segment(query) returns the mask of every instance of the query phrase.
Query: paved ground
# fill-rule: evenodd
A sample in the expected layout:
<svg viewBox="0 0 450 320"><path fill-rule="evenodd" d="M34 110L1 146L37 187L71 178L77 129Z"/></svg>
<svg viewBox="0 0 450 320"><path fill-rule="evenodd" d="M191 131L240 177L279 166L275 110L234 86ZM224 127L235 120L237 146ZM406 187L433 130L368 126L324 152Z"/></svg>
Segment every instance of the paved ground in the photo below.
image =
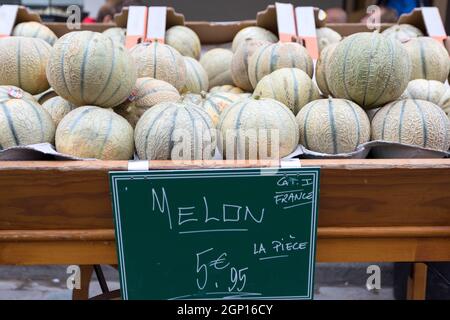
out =
<svg viewBox="0 0 450 320"><path fill-rule="evenodd" d="M319 264L316 269L316 276L315 299L321 300L336 299L346 300L350 299L359 300L368 300L393 299L393 269L391 264L381 264L381 290L374 292L369 291L365 288L366 282L368 276L366 272L368 264L352 264L348 265L340 264ZM71 291L67 289L66 282L68 276L66 273L66 266L43 266L39 267L0 267L0 300L13 299L48 299L65 300L71 298ZM109 267L104 267L105 274L110 290L119 289L118 275L117 271ZM91 296L95 296L101 292L97 282L94 280L91 286Z"/></svg>

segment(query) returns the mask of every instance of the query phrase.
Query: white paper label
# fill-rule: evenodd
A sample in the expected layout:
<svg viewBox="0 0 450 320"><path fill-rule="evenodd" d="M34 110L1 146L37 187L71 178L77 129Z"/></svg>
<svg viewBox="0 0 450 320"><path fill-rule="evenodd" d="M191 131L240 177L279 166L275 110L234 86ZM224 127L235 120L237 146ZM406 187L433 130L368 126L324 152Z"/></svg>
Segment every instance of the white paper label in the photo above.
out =
<svg viewBox="0 0 450 320"><path fill-rule="evenodd" d="M423 7L422 10L425 26L427 30L428 35L432 37L446 37L446 33L438 8L434 7Z"/></svg>
<svg viewBox="0 0 450 320"><path fill-rule="evenodd" d="M154 6L149 8L148 16L147 31L147 39L152 40L157 39L164 40L165 36L166 23L166 19L167 7L163 6Z"/></svg>
<svg viewBox="0 0 450 320"><path fill-rule="evenodd" d="M2 5L0 8L0 35L3 36L7 36L11 35L16 19L17 14L19 6L17 5Z"/></svg>
<svg viewBox="0 0 450 320"><path fill-rule="evenodd" d="M145 28L147 11L147 7L143 6L132 6L130 7L129 8L128 14L127 29L127 35L130 36L145 36Z"/></svg>
<svg viewBox="0 0 450 320"><path fill-rule="evenodd" d="M279 35L287 35L296 36L297 32L296 31L296 25L293 5L288 3L278 3L277 1L276 6L277 21L278 31Z"/></svg>
<svg viewBox="0 0 450 320"><path fill-rule="evenodd" d="M298 36L309 37L316 37L316 28L315 21L314 8L312 7L297 7L296 9L297 27L297 32Z"/></svg>

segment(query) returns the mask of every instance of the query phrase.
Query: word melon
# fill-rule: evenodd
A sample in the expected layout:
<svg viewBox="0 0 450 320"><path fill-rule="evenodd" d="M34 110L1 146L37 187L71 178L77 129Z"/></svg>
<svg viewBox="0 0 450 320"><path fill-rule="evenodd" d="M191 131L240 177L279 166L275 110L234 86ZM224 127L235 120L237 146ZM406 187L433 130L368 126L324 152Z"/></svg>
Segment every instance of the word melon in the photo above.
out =
<svg viewBox="0 0 450 320"><path fill-rule="evenodd" d="M170 84L161 80L150 78L139 78L136 82L135 88L129 98L123 103L113 110L125 118L134 127L141 116L150 108L161 102L177 102L181 97L177 89Z"/></svg>
<svg viewBox="0 0 450 320"><path fill-rule="evenodd" d="M222 86L218 86L214 87L209 90L210 93L216 93L223 92L228 93L241 94L245 92L240 88L232 85L224 85Z"/></svg>
<svg viewBox="0 0 450 320"><path fill-rule="evenodd" d="M52 87L59 96L78 106L91 105L107 108L115 107L124 101L130 94L136 81L136 71L134 63L124 46L115 44L106 36L100 33L88 31L67 33L55 43L50 56L47 68L47 77Z"/></svg>
<svg viewBox="0 0 450 320"><path fill-rule="evenodd" d="M424 36L424 35L421 30L414 26L407 24L401 24L399 25L395 25L391 27L388 28L382 32L383 35L389 38L397 40L401 42L404 42L410 40L410 39Z"/></svg>
<svg viewBox="0 0 450 320"><path fill-rule="evenodd" d="M183 26L173 26L166 31L165 38L166 43L177 50L180 54L196 59L200 58L201 48L201 44L200 40L198 36L194 31L187 27Z"/></svg>
<svg viewBox="0 0 450 320"><path fill-rule="evenodd" d="M447 151L450 146L450 122L446 115L440 107L428 101L408 99L393 102L380 109L375 115L372 121L372 139L393 142L417 146L429 149Z"/></svg>
<svg viewBox="0 0 450 320"><path fill-rule="evenodd" d="M328 154L336 154L349 153L355 151L359 145L370 141L370 122L368 117L363 109L351 101L343 99L334 99L328 98L315 101L308 104L301 110L297 116L297 120L300 131L300 143L308 149L317 152Z"/></svg>
<svg viewBox="0 0 450 320"><path fill-rule="evenodd" d="M248 74L248 64L250 56L261 46L270 44L269 42L262 40L255 40L249 39L242 42L238 47L233 56L231 64L231 73L234 84L239 87L247 91L252 91L253 87L250 81Z"/></svg>
<svg viewBox="0 0 450 320"><path fill-rule="evenodd" d="M241 96L236 94L223 92L217 92L219 93L207 94L201 105L202 109L206 111L211 118L213 122L214 126L216 126L219 120L221 114L225 109L229 107L234 103L242 99Z"/></svg>
<svg viewBox="0 0 450 320"><path fill-rule="evenodd" d="M56 131L56 148L58 152L82 158L92 158L104 160L129 160L133 155L134 150L133 135L133 129L129 123L123 118L115 113L111 109L107 109L91 106L83 106L72 111L62 119Z"/></svg>
<svg viewBox="0 0 450 320"><path fill-rule="evenodd" d="M232 51L235 52L238 48L241 43L249 39L256 40L262 40L267 41L271 43L274 43L278 41L278 37L270 31L260 27L254 26L250 26L252 27L247 27L239 31L235 36L232 43Z"/></svg>
<svg viewBox="0 0 450 320"><path fill-rule="evenodd" d="M293 68L284 68L275 71L272 73L264 77L257 85L254 92L254 96L258 96L264 98L272 98L284 104L296 115L301 109L303 107L310 102L321 98L319 91L315 84L312 80L306 73L299 69Z"/></svg>
<svg viewBox="0 0 450 320"><path fill-rule="evenodd" d="M125 45L126 41L126 29L124 28L116 27L112 27L114 28L110 28L104 31L103 34L111 39L114 43L119 44Z"/></svg>
<svg viewBox="0 0 450 320"><path fill-rule="evenodd" d="M169 102L159 104L148 110L144 114L137 124L135 132L135 142L138 155L140 159L157 160L197 160L210 159L213 157L216 147L216 140L214 126L210 118L207 113L197 106L187 103L174 103Z"/></svg>
<svg viewBox="0 0 450 320"><path fill-rule="evenodd" d="M403 94L402 93L401 99L408 99L425 100L433 103L439 106L448 114L450 111L450 88L446 85L441 82L433 80L416 79L410 82L407 88Z"/></svg>
<svg viewBox="0 0 450 320"><path fill-rule="evenodd" d="M42 104L42 106L50 115L56 126L58 126L58 125L63 118L71 111L77 107L66 100L58 96L49 99Z"/></svg>
<svg viewBox="0 0 450 320"><path fill-rule="evenodd" d="M200 94L203 91L207 91L209 87L208 75L205 70L200 63L196 60L190 57L184 57L186 68L186 82L182 92L188 92Z"/></svg>
<svg viewBox="0 0 450 320"><path fill-rule="evenodd" d="M201 57L200 62L203 67L206 71L208 75L210 88L217 86L226 85L232 85L233 81L231 75L231 61L234 53L227 49L217 48L208 51Z"/></svg>
<svg viewBox="0 0 450 320"><path fill-rule="evenodd" d="M58 38L53 31L46 26L42 24L37 22L32 21L30 22L25 22L17 24L13 30L12 35L15 36L27 37L36 38L43 40L52 46Z"/></svg>
<svg viewBox="0 0 450 320"><path fill-rule="evenodd" d="M139 78L145 77L149 77L168 82L172 85L179 91L183 90L186 80L186 66L182 55L175 49L168 45L153 42L151 43L141 43L131 48L130 52L136 63Z"/></svg>
<svg viewBox="0 0 450 320"><path fill-rule="evenodd" d="M7 37L0 40L0 85L9 85L16 86L24 90L33 95L46 91L49 87L46 75L46 67L50 54L51 46L43 40L35 38L17 37Z"/></svg>
<svg viewBox="0 0 450 320"><path fill-rule="evenodd" d="M286 156L293 152L298 145L299 137L298 125L294 116L288 108L278 101L271 99L254 99L251 98L239 101L228 108L222 113L218 126L220 137L218 141L219 150L226 159L278 159Z"/></svg>
<svg viewBox="0 0 450 320"><path fill-rule="evenodd" d="M436 80L442 82L446 82L450 69L450 60L449 55L444 46L432 38L426 37L421 37L407 41L404 45L411 58L412 64L411 80L418 79Z"/></svg>
<svg viewBox="0 0 450 320"><path fill-rule="evenodd" d="M251 57L249 61L249 67L248 72L250 81L254 89L258 82L265 76L276 70L283 68L298 68L306 72L311 78L313 75L313 61L304 47L297 43L275 43L277 44L266 45L258 48Z"/></svg>
<svg viewBox="0 0 450 320"><path fill-rule="evenodd" d="M326 47L331 44L339 43L342 39L342 36L337 32L330 28L327 27L317 28L317 37L318 41L319 51L320 52Z"/></svg>
<svg viewBox="0 0 450 320"><path fill-rule="evenodd" d="M365 109L378 107L396 99L403 93L410 79L411 71L411 62L405 49L398 41L389 39L376 32L371 33L359 33L349 36L339 43L332 53L325 70L328 86L333 97L351 100Z"/></svg>
<svg viewBox="0 0 450 320"><path fill-rule="evenodd" d="M55 125L47 111L30 96L18 88L12 87L6 87L2 86L0 89L0 150L12 147L42 143L53 143L55 134Z"/></svg>
<svg viewBox="0 0 450 320"><path fill-rule="evenodd" d="M322 94L326 97L330 96L331 94L328 84L326 73L326 67L331 56L334 50L339 44L335 43L327 46L321 51L319 58L316 65L316 82Z"/></svg>

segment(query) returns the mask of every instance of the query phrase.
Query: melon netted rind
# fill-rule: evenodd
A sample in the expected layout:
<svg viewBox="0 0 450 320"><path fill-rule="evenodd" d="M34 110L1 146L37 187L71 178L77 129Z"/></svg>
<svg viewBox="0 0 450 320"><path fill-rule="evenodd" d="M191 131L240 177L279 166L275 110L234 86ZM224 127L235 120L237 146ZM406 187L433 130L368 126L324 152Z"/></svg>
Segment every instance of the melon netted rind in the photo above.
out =
<svg viewBox="0 0 450 320"><path fill-rule="evenodd" d="M399 40L397 41L404 42L410 40L408 39L424 36L423 32L421 30L414 26L409 24L398 24L400 25L395 25L388 28L382 32L383 35L394 40Z"/></svg>
<svg viewBox="0 0 450 320"><path fill-rule="evenodd" d="M256 49L256 50L250 58L249 63L248 75L253 88L255 88L258 82L265 76L276 70L283 68L298 68L304 71L312 78L314 70L312 58L309 55L307 50L301 45L297 43L275 43L277 44L264 45Z"/></svg>
<svg viewBox="0 0 450 320"><path fill-rule="evenodd" d="M58 38L52 30L46 26L40 23L33 21L28 22L23 22L16 25L13 30L12 35L15 36L29 37L34 38L38 38L46 42L52 46L56 42Z"/></svg>
<svg viewBox="0 0 450 320"><path fill-rule="evenodd" d="M129 123L122 117L111 110L92 106L83 106L73 110L62 119L56 131L56 150L61 153L83 158L92 158L104 160L128 160L132 158L134 152L133 129Z"/></svg>
<svg viewBox="0 0 450 320"><path fill-rule="evenodd" d="M229 85L234 85L231 75L231 63L233 55L232 51L227 49L220 48L216 48L206 52L201 58L200 61L201 64L206 71L208 75L209 81L209 87L212 88L216 86Z"/></svg>
<svg viewBox="0 0 450 320"><path fill-rule="evenodd" d="M150 108L159 103L166 102L176 102L180 100L181 96L175 87L164 81L146 77L144 78L139 78L136 83L132 93L128 99L123 103L115 108L113 110L123 117L134 127L142 115Z"/></svg>
<svg viewBox="0 0 450 320"><path fill-rule="evenodd" d="M52 87L59 96L78 106L92 105L107 108L112 108L123 102L130 94L137 79L135 63L125 47L115 43L108 37L100 33L88 31L69 32L59 39L53 47L47 67L47 77Z"/></svg>
<svg viewBox="0 0 450 320"><path fill-rule="evenodd" d="M381 108L375 115L372 121L372 139L411 145L434 150L447 151L450 146L450 121L442 109L438 106L428 101L420 100L407 99L395 101Z"/></svg>
<svg viewBox="0 0 450 320"><path fill-rule="evenodd" d="M140 43L129 50L136 64L139 78L145 77L149 77L168 82L181 92L185 85L186 79L186 66L183 56L175 49L168 45L155 42L150 43Z"/></svg>
<svg viewBox="0 0 450 320"><path fill-rule="evenodd" d="M50 115L56 126L58 126L58 125L63 118L71 111L76 108L76 106L64 99L58 96L49 99L42 104L42 106Z"/></svg>
<svg viewBox="0 0 450 320"><path fill-rule="evenodd" d="M248 68L249 60L253 53L260 47L264 45L269 45L270 42L263 40L257 40L247 39L240 44L234 53L231 64L231 73L233 81L236 86L241 88L246 91L252 91L253 87L250 81L248 73Z"/></svg>
<svg viewBox="0 0 450 320"><path fill-rule="evenodd" d="M118 44L125 45L126 41L126 28L114 27L113 28L109 28L104 31L103 30L103 34L107 36L112 39L114 43Z"/></svg>
<svg viewBox="0 0 450 320"><path fill-rule="evenodd" d="M323 49L329 45L338 43L342 40L342 36L339 33L332 29L327 27L321 27L323 28L319 28L316 30L319 49L320 53Z"/></svg>
<svg viewBox="0 0 450 320"><path fill-rule="evenodd" d="M1 86L0 89L0 150L18 146L31 145L41 143L49 143L53 144L55 135L55 125L51 117L48 113L41 105L37 103L31 95L24 93L18 88L13 88L15 97L11 96L4 92L6 90L10 91L13 87Z"/></svg>
<svg viewBox="0 0 450 320"><path fill-rule="evenodd" d="M339 43L332 53L325 70L328 86L333 97L351 100L365 109L375 108L397 99L403 93L407 86L411 75L411 62L407 52L400 42L389 39L376 32L371 33L359 33L349 36Z"/></svg>
<svg viewBox="0 0 450 320"><path fill-rule="evenodd" d="M267 41L271 43L278 42L278 38L275 34L268 30L257 26L252 26L241 29L235 36L232 43L232 51L235 52L238 48L240 44L248 39L261 40Z"/></svg>
<svg viewBox="0 0 450 320"><path fill-rule="evenodd" d="M276 159L284 157L288 155L294 151L298 145L299 137L298 127L295 117L288 107L277 101L272 99L257 99L249 98L237 102L225 110L221 115L218 126L218 133L220 136L218 140L218 147L224 158L229 159Z"/></svg>
<svg viewBox="0 0 450 320"><path fill-rule="evenodd" d="M228 92L219 92L215 93L211 93L206 95L201 105L201 108L208 113L212 120L215 127L218 124L221 113L227 108L239 100L244 99L240 95Z"/></svg>
<svg viewBox="0 0 450 320"><path fill-rule="evenodd" d="M282 68L271 73L261 79L256 87L253 95L254 97L271 98L277 100L285 105L296 115L304 106L310 102L321 98L320 93L316 85L310 77L302 70L295 68Z"/></svg>
<svg viewBox="0 0 450 320"><path fill-rule="evenodd" d="M217 86L213 87L209 90L209 93L216 93L223 92L228 93L241 94L246 93L241 88L231 85L225 85L221 86Z"/></svg>
<svg viewBox="0 0 450 320"><path fill-rule="evenodd" d="M198 105L198 106L202 104L204 99L204 95L206 95L206 93L199 94L193 93L187 93L183 94L180 101L183 103L188 103Z"/></svg>
<svg viewBox="0 0 450 320"><path fill-rule="evenodd" d="M46 75L46 66L49 59L51 47L48 43L43 40L37 38L17 37L8 37L0 39L0 85L10 85L18 87L33 95L41 93L49 89L49 84Z"/></svg>
<svg viewBox="0 0 450 320"><path fill-rule="evenodd" d="M216 148L216 136L213 123L211 119L206 112L196 105L188 103L173 103L169 102L159 104L145 112L137 124L135 131L135 142L138 155L140 159L157 160L204 160L212 159Z"/></svg>
<svg viewBox="0 0 450 320"><path fill-rule="evenodd" d="M176 49L181 54L195 59L199 59L201 51L201 43L199 38L197 34L191 29L187 27L183 26L173 26L166 31L165 38L165 42L169 45Z"/></svg>
<svg viewBox="0 0 450 320"><path fill-rule="evenodd" d="M427 37L420 37L418 38L411 39L403 44L410 56L412 63L412 71L410 80L420 79L435 80L442 82L446 82L450 69L450 58L448 53L444 46L433 38Z"/></svg>
<svg viewBox="0 0 450 320"><path fill-rule="evenodd" d="M199 94L204 91L208 91L209 85L208 75L203 67L198 61L193 58L189 57L183 57L186 65L186 82L184 87L182 91L184 93L195 93Z"/></svg>
<svg viewBox="0 0 450 320"><path fill-rule="evenodd" d="M330 98L317 100L308 104L301 110L297 116L297 120L300 132L300 144L310 150L326 154L341 154L354 152L360 145L370 140L370 122L368 117L363 109L353 102L345 99L334 99Z"/></svg>
<svg viewBox="0 0 450 320"><path fill-rule="evenodd" d="M331 56L335 48L337 47L338 43L334 43L329 45L322 50L319 57L317 61L315 73L316 73L316 82L323 96L328 98L331 94L328 84L326 76L326 67Z"/></svg>

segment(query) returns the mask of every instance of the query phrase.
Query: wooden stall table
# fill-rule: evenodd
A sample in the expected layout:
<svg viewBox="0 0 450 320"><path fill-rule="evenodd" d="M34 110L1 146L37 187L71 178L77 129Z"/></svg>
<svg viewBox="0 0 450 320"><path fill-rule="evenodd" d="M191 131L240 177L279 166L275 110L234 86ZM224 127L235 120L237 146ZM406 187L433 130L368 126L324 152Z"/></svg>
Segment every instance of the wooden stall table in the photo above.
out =
<svg viewBox="0 0 450 320"><path fill-rule="evenodd" d="M426 277L426 262L450 261L450 159L415 160L301 160L302 166L320 166L321 173L318 233L317 262L415 262L409 285L409 299L425 299ZM90 265L117 264L108 176L109 171L127 170L128 161L41 161L37 162L0 162L0 265L23 265L78 264L88 270ZM151 161L151 169L181 169L197 167L220 168L228 167L273 166L273 162L254 163L226 161L215 161L175 163L160 161ZM79 292L75 297L87 297Z"/></svg>

